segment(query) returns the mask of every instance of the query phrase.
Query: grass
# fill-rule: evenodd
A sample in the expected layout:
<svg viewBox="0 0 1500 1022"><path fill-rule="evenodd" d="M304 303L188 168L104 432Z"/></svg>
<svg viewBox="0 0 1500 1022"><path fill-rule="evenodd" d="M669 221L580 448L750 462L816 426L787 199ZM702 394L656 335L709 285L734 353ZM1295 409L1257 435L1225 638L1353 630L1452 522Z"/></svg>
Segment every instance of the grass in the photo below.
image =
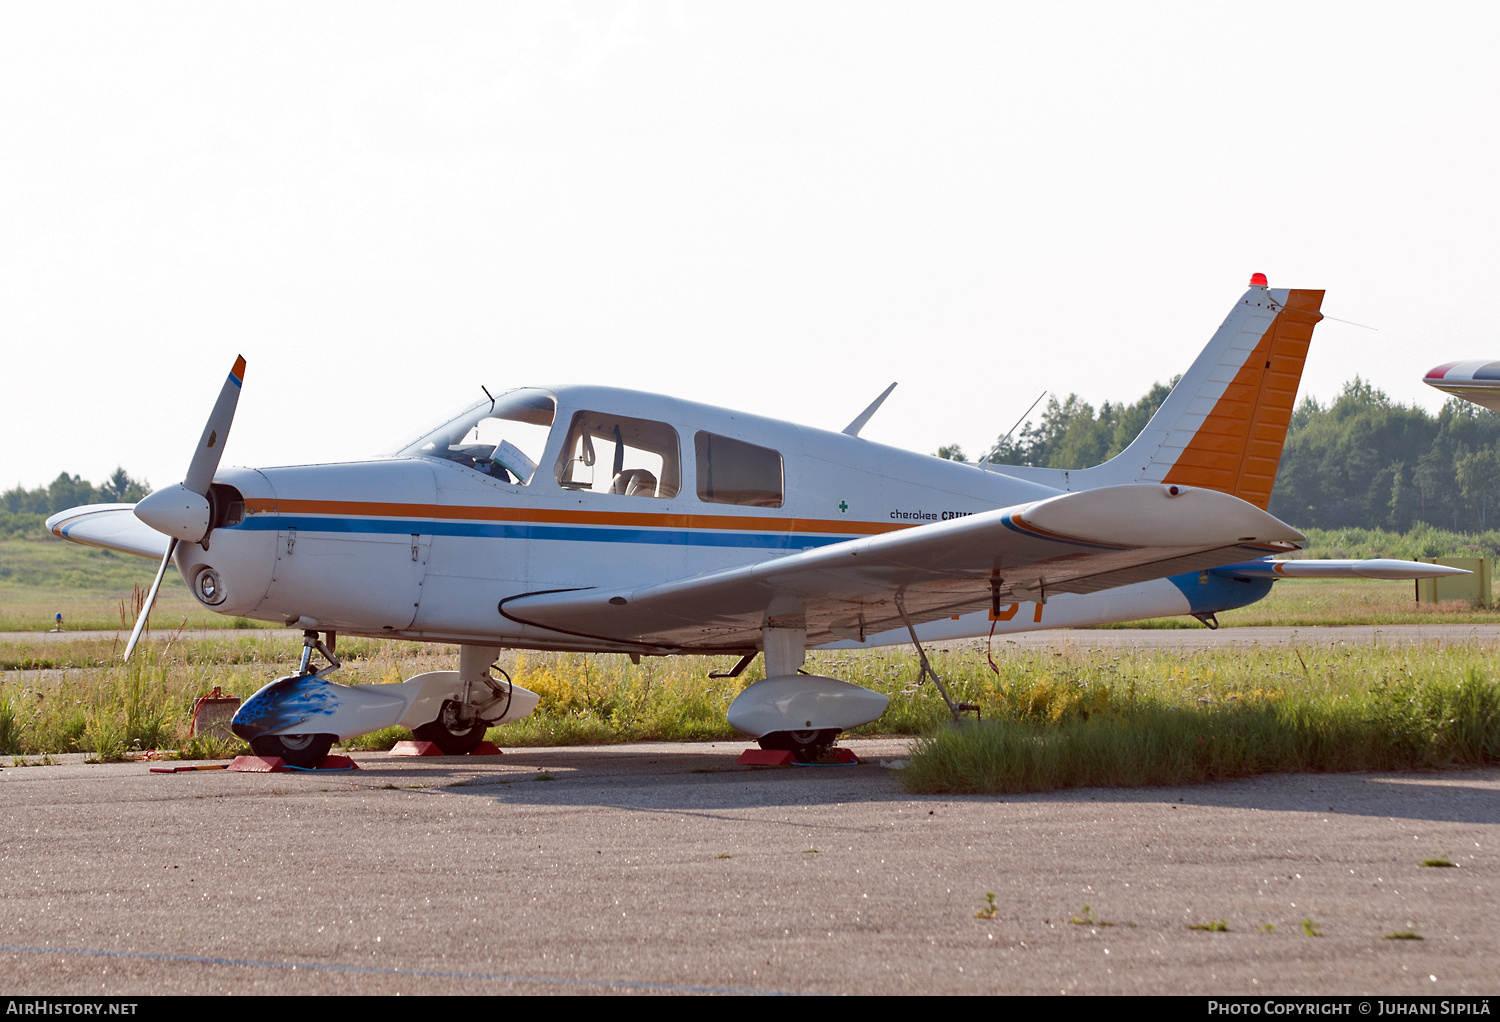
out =
<svg viewBox="0 0 1500 1022"><path fill-rule="evenodd" d="M1267 597L1246 607L1217 614L1222 627L1306 627L1351 625L1436 624L1471 624L1500 623L1500 610L1473 607L1462 601L1447 601L1437 604L1416 604L1413 583L1364 579L1303 579L1277 581ZM1100 626L1106 628L1197 628L1203 625L1186 616L1150 619Z"/></svg>
<svg viewBox="0 0 1500 1022"><path fill-rule="evenodd" d="M1184 655L1145 652L1008 658L1000 676L955 678L955 696L982 705L984 723L934 726L916 744L899 781L916 793L1003 793L1085 786L1174 785L1273 772L1435 769L1500 762L1500 687L1494 682L1495 654L1474 645L1442 648L1339 647L1315 649L1216 650Z"/></svg>
<svg viewBox="0 0 1500 1022"><path fill-rule="evenodd" d="M1424 557L1463 556L1500 556L1500 531L1492 530L1477 534L1456 533L1419 522L1405 534L1379 529L1346 528L1340 529L1303 529L1309 540L1300 557L1343 559L1350 558L1390 558L1412 560Z"/></svg>
<svg viewBox="0 0 1500 1022"><path fill-rule="evenodd" d="M388 751L401 741L413 741L414 736L411 730L398 726L393 726L360 736L345 743L346 748L355 751Z"/></svg>
<svg viewBox="0 0 1500 1022"><path fill-rule="evenodd" d="M1074 925L1086 926L1100 926L1111 927L1116 923L1098 918L1092 912L1091 905L1085 904L1079 914L1070 918L1069 922Z"/></svg>
<svg viewBox="0 0 1500 1022"><path fill-rule="evenodd" d="M1186 928L1190 930L1196 930L1212 932L1228 932L1230 928L1226 920L1213 920L1206 923L1201 923L1189 924Z"/></svg>
<svg viewBox="0 0 1500 1022"><path fill-rule="evenodd" d="M1444 868L1457 868L1457 864L1450 859L1439 844L1438 852L1435 856L1425 859L1419 864L1423 867Z"/></svg>
<svg viewBox="0 0 1500 1022"><path fill-rule="evenodd" d="M129 629L134 625L133 591L149 589L158 562L131 555L87 547L49 537L38 539L0 539L0 631L48 631L55 627L55 615L62 612L64 628L71 631ZM185 621L188 628L235 628L250 625L209 611L193 599L176 571L168 570L151 617L155 627L175 629Z"/></svg>
<svg viewBox="0 0 1500 1022"><path fill-rule="evenodd" d="M1500 762L1500 693L1494 681L1500 653L1484 645L1257 647L1189 653L1087 648L1088 632L1059 637L1055 648L1001 647L999 675L988 670L983 643L966 643L936 654L933 661L957 698L980 705L984 723L953 727L933 686L914 686L916 664L906 649L814 653L807 670L861 684L891 697L885 716L853 734L920 736L905 770L893 775L913 792L1011 792L1089 785L1173 785L1268 772L1432 769ZM0 642L0 665L51 669L12 676L0 686L0 753L24 757L82 751L105 761L155 747L213 759L234 751L187 738L193 700L216 686L242 698L295 667L301 646L295 633L267 636L223 631L207 637L151 640L128 666L118 663L119 641L41 638ZM764 670L757 662L739 679L710 679L707 671L728 668L731 658L647 657L637 666L621 655L511 653L502 661L517 683L539 693L542 704L533 716L490 732L489 739L506 746L645 741L745 741L724 721L727 705ZM346 666L335 678L349 684L392 682L426 671L456 669L457 647L353 638L338 645ZM391 728L350 742L352 748L379 750L411 736L405 729Z"/></svg>

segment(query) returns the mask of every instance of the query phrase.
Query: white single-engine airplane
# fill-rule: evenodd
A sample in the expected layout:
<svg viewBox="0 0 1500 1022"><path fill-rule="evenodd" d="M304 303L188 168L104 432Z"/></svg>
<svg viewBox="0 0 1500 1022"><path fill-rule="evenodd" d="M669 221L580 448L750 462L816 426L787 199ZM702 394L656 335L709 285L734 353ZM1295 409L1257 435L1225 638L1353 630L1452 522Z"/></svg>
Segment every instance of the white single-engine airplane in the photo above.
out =
<svg viewBox="0 0 1500 1022"><path fill-rule="evenodd" d="M1294 551L1304 535L1265 512L1323 291L1270 289L1259 274L1136 441L1105 465L1074 471L957 463L876 444L857 435L885 394L840 434L652 394L589 386L516 389L485 397L394 450L358 463L219 469L246 367L238 359L215 405L183 483L156 491L135 505L88 505L51 516L47 527L69 540L162 559L126 654L130 656L169 562L202 604L225 614L282 622L305 631L301 670L269 684L242 705L232 725L257 753L305 766L322 762L332 742L400 723L452 754L474 749L488 728L531 713L539 697L490 672L501 648L659 654L738 654L734 677L762 652L766 678L744 689L727 711L729 722L767 747L816 756L843 731L880 717L887 697L842 681L798 673L809 647L866 647L910 641L956 717L960 711L928 663L921 641L1189 613L1214 626L1214 614L1264 597L1275 578L1349 576L1411 579L1456 571L1412 562L1267 560ZM330 681L337 632L459 644L460 670L427 673L398 684L343 686ZM312 670L314 649L329 665Z"/></svg>

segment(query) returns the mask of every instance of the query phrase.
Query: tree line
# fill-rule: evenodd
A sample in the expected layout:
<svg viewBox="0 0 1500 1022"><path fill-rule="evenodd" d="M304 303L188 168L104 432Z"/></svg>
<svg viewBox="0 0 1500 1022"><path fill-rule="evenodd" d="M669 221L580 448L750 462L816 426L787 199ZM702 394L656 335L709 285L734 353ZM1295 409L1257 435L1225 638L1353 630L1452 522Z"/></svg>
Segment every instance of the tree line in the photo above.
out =
<svg viewBox="0 0 1500 1022"><path fill-rule="evenodd" d="M1356 376L1328 405L1308 396L1294 410L1268 510L1296 528L1364 528L1405 533L1419 523L1458 533L1486 532L1492 512L1500 525L1500 416L1459 399L1450 399L1435 416L1418 407L1394 403L1381 391ZM1135 403L1104 403L1097 409L1074 393L1063 400L1050 397L1040 418L1000 441L987 460L992 463L1075 469L1098 464L1120 453L1139 434L1178 380L1155 384ZM28 490L18 486L0 494L0 535L40 535L46 515L80 504L137 501L151 490L147 482L134 479L122 467L97 486L65 471L46 486ZM958 444L939 448L938 457L966 460Z"/></svg>
<svg viewBox="0 0 1500 1022"><path fill-rule="evenodd" d="M63 471L48 485L29 490L18 485L0 495L0 536L37 535L44 533L43 523L48 515L75 506L99 503L134 503L150 492L149 482L132 478L121 466L102 483L94 484Z"/></svg>
<svg viewBox="0 0 1500 1022"><path fill-rule="evenodd" d="M1394 403L1381 391L1356 376L1326 405L1308 396L1294 410L1270 503L1270 512L1297 528L1362 528L1406 532L1419 523L1459 533L1485 532L1492 512L1500 526L1500 416L1460 399L1450 399L1435 416L1418 407ZM1027 424L1017 435L1002 441L988 460L993 463L1072 469L1095 465L1119 453L1137 436L1171 390L1159 382L1134 404L1102 404L1098 411L1073 393L1063 402L1052 396L1038 422ZM963 450L955 445L939 448L938 456L963 461Z"/></svg>

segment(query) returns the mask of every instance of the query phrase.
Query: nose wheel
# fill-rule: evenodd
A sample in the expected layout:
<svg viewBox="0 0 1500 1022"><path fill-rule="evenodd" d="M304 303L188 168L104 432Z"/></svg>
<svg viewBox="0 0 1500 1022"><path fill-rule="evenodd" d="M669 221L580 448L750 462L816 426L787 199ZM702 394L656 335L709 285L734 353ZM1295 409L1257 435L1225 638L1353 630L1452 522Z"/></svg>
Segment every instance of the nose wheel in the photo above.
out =
<svg viewBox="0 0 1500 1022"><path fill-rule="evenodd" d="M288 765L300 767L315 768L322 764L327 756L336 736L329 734L281 734L259 736L250 740L251 749L256 755L266 759L279 758Z"/></svg>
<svg viewBox="0 0 1500 1022"><path fill-rule="evenodd" d="M305 768L317 768L323 763L338 736L326 733L282 733L278 734L258 734L248 739L252 752L265 759L280 758L286 765ZM263 693L275 691L281 686L310 678L321 678L338 669L342 663L335 657L336 633L328 631L326 641L320 640L316 630L305 630L303 636L303 649L298 674L278 680L251 699L252 704ZM328 662L328 666L315 671L311 668L313 651L321 653ZM233 729L243 736L243 732L237 724ZM295 720L286 720L287 725Z"/></svg>

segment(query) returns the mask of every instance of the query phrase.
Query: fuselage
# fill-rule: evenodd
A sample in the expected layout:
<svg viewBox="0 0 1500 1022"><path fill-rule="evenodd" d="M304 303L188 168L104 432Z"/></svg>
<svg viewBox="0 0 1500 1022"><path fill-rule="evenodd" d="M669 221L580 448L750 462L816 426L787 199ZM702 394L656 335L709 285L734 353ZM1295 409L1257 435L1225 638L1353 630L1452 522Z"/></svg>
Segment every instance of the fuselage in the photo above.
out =
<svg viewBox="0 0 1500 1022"><path fill-rule="evenodd" d="M575 386L510 392L477 404L398 451L361 462L220 470L215 483L240 502L202 542L180 545L175 560L190 588L222 613L334 631L426 641L485 642L534 648L625 650L511 621L503 612L504 601L527 593L639 585L709 573L825 545L1038 500L1061 492L1042 484L845 435L700 404L614 388ZM1046 608L1012 604L1000 609L997 632L1125 619L1198 610L1196 579L1161 580L1085 597L1055 597ZM972 616L924 625L924 638L983 631ZM907 635L867 636L865 646L907 640ZM217 575L217 587L195 585L206 568Z"/></svg>

